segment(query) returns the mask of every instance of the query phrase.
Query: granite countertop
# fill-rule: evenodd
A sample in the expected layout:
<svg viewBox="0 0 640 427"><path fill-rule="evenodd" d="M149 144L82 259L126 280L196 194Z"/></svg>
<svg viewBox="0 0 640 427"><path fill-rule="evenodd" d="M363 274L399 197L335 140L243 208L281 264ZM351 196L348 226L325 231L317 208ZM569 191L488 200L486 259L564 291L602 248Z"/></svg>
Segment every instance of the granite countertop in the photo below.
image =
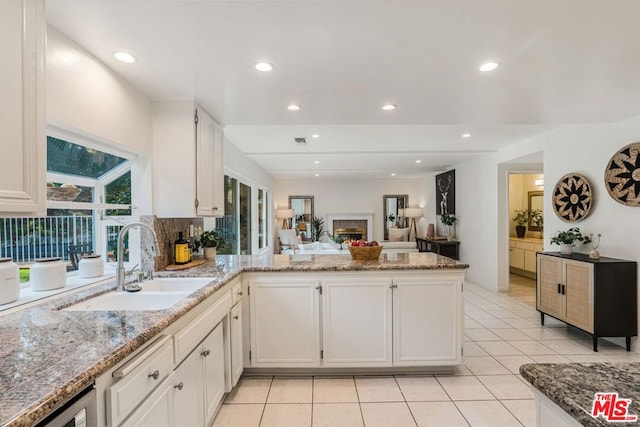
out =
<svg viewBox="0 0 640 427"><path fill-rule="evenodd" d="M520 372L522 376L543 394L584 426L608 426L612 424L601 418L592 418L591 413L592 405L596 392L617 392L620 398L633 399L628 409L629 415L640 415L640 363L571 363L569 364L525 364L520 367ZM638 425L638 423L624 423L624 425Z"/></svg>
<svg viewBox="0 0 640 427"><path fill-rule="evenodd" d="M0 317L0 426L30 426L50 413L64 402L89 385L97 378L244 271L251 272L367 271L390 270L459 269L469 268L467 264L431 253L411 253L407 254L383 254L377 261L352 261L349 255L274 255L252 256L218 256L216 262L225 264L225 270L218 275L215 263L209 262L193 269L170 272L166 271L158 272L158 276L217 277L221 280L205 286L166 310L152 311L60 311L60 309L105 292L115 290L115 282L111 281L65 296L48 300L41 303Z"/></svg>

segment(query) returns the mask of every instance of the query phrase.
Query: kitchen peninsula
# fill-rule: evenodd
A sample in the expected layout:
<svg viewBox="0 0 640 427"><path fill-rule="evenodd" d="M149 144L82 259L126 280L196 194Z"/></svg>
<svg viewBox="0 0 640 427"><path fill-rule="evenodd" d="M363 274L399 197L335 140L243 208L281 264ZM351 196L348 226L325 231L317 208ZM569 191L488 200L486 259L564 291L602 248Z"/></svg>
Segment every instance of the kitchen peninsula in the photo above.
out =
<svg viewBox="0 0 640 427"><path fill-rule="evenodd" d="M151 357L168 355L169 375L157 388L149 391L152 396L190 361L189 352L207 355L206 338L190 339L202 324L199 319L208 316L224 316L224 322L242 317L232 311L244 305L248 315L244 319L240 367L260 369L286 368L326 369L424 367L460 364L463 339L463 311L462 294L466 264L430 253L385 254L375 261L354 261L348 256L297 256L279 255L218 257L218 263L225 262L225 272L218 276L214 263L182 272L159 272L158 276L211 277L212 281L167 309L154 311L63 311L59 310L113 289L116 285L111 281L0 317L1 360L0 383L0 426L28 426L45 417L79 392L95 382L98 393L98 426L108 425L106 419L119 420L125 425L145 410L145 401L120 414L105 404L105 390L112 390L108 396L117 403L116 380L135 368L136 358L149 349L159 349ZM310 315L292 325L291 312L281 308L283 302L308 305L296 311ZM290 333L273 334L284 325L296 333L298 341L282 347L282 340L293 339ZM347 334L356 332L362 345L348 346ZM233 387L225 371L226 391ZM221 397L214 397L214 413ZM320 348L320 321L324 347ZM234 356L225 342L225 353ZM360 320L353 316L354 310L362 315ZM297 345L305 340L308 347ZM279 308L272 305L276 300L280 303ZM202 417L211 417L210 410ZM352 325L345 321L349 315Z"/></svg>

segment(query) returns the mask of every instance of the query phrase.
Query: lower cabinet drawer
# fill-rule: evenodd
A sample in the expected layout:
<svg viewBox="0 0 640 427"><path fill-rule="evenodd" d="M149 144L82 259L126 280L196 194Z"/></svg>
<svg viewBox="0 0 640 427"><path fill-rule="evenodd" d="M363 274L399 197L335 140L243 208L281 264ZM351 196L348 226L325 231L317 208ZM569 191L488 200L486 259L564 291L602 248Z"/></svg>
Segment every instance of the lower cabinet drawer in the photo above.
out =
<svg viewBox="0 0 640 427"><path fill-rule="evenodd" d="M174 341L175 363L177 365L205 338L215 325L221 321L228 313L232 306L232 299L231 292L227 291L222 297L213 303L211 307L193 321L174 336Z"/></svg>
<svg viewBox="0 0 640 427"><path fill-rule="evenodd" d="M114 372L114 377L122 378L106 390L107 420L109 426L118 426L173 370L173 345L170 337L163 337L155 343Z"/></svg>

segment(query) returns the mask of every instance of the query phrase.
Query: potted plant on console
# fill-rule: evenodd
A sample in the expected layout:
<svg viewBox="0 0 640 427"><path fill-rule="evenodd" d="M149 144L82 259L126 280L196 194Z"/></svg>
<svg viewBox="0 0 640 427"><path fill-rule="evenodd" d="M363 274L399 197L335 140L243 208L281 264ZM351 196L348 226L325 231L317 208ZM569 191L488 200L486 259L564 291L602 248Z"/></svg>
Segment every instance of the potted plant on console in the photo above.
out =
<svg viewBox="0 0 640 427"><path fill-rule="evenodd" d="M327 232L324 228L324 219L316 216L312 218L312 232L314 240L314 242L319 242L320 240Z"/></svg>
<svg viewBox="0 0 640 427"><path fill-rule="evenodd" d="M215 260L216 252L216 248L221 247L225 244L224 238L214 230L210 230L202 233L200 237L200 244L204 250L204 258L207 260Z"/></svg>
<svg viewBox="0 0 640 427"><path fill-rule="evenodd" d="M450 241L454 240L454 236L452 232L452 227L457 220L457 216L447 213L443 213L441 216L441 222L448 227L448 229L447 240Z"/></svg>
<svg viewBox="0 0 640 427"><path fill-rule="evenodd" d="M569 254L573 253L573 246L577 241L581 242L585 244L591 243L592 240L590 235L582 235L578 227L574 227L567 230L558 232L551 240L551 244L555 244L560 245L560 252L563 254Z"/></svg>
<svg viewBox="0 0 640 427"><path fill-rule="evenodd" d="M511 219L517 224L515 228L516 230L516 234L518 238L524 238L526 231L526 225L528 221L528 210L523 210L516 209L514 212L514 217Z"/></svg>

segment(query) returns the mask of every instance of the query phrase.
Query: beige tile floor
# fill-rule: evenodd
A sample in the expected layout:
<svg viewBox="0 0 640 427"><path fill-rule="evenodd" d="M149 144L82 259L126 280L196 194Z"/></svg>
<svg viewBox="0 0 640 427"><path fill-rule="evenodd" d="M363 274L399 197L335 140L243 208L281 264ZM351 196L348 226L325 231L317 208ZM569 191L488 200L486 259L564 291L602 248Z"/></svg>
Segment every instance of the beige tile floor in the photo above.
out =
<svg viewBox="0 0 640 427"><path fill-rule="evenodd" d="M640 354L627 352L621 347L600 339L598 354L591 351L591 339L587 334L547 317L545 328L539 325L539 314L530 303L531 295L535 304L535 288L518 295L491 292L468 282L465 287L465 326L464 363L450 375L419 375L324 377L243 377L237 387L226 398L214 423L214 427L314 426L348 427L353 426L382 427L419 426L535 426L535 412L533 396L526 382L519 374L520 365L526 363L559 363L605 361L640 361Z"/></svg>

